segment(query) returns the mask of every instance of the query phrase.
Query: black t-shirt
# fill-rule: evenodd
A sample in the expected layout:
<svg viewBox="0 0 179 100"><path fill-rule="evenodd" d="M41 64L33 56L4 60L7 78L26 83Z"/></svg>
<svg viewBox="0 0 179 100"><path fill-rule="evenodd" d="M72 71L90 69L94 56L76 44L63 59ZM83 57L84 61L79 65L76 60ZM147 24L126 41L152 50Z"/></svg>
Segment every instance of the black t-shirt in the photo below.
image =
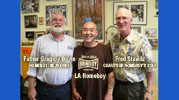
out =
<svg viewBox="0 0 179 100"><path fill-rule="evenodd" d="M74 51L74 56L76 60L73 63L73 73L75 74L76 84L77 91L79 92L82 97L83 100L103 100L107 90L107 74L113 71L112 68L107 68L103 67L103 64L106 63L112 63L112 54L111 49L107 46L102 44L98 44L97 46L91 48L83 46L78 46Z"/></svg>

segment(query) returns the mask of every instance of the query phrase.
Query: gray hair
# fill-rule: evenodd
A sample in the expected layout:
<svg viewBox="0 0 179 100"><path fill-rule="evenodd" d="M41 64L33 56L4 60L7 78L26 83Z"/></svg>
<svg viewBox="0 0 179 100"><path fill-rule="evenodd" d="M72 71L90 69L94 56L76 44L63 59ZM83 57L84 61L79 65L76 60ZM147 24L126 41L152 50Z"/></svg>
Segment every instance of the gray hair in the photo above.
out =
<svg viewBox="0 0 179 100"><path fill-rule="evenodd" d="M116 12L116 15L118 11L121 10L127 10L129 14L129 17L132 18L133 18L132 15L132 13L129 9L125 8L121 7L123 8L119 8Z"/></svg>
<svg viewBox="0 0 179 100"><path fill-rule="evenodd" d="M52 21L54 15L57 13L61 14L64 18L65 24L66 22L66 17L60 12L54 12L50 18L51 18L50 21Z"/></svg>

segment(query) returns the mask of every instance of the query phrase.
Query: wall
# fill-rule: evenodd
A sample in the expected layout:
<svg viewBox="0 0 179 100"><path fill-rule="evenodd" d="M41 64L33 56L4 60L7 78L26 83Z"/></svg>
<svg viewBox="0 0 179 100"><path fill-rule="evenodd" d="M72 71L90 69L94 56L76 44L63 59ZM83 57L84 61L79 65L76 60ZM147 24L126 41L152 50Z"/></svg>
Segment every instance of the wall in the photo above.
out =
<svg viewBox="0 0 179 100"><path fill-rule="evenodd" d="M67 8L68 20L67 18L68 22L68 26L65 27L65 29L73 30L72 29L72 0L65 0L53 1L39 0L40 4L40 11L39 13L35 13L23 14L21 12L21 42L25 42L29 41L32 42L35 40L29 40L26 38L25 37L25 32L28 31L46 31L46 28L50 28L50 26L46 26L45 20L46 14L45 16L46 12L45 14L46 7L45 9L46 5L56 5L67 4ZM26 15L37 15L37 17L44 17L44 25L38 25L37 28L25 28L24 25L24 16Z"/></svg>
<svg viewBox="0 0 179 100"><path fill-rule="evenodd" d="M40 11L39 13L35 13L23 14L21 12L21 42L26 42L28 41L33 42L33 40L29 40L25 38L25 32L28 31L46 31L46 28L50 28L50 27L45 25L45 6L48 5L66 4L67 4L68 22L68 26L64 28L67 29L72 30L72 0L66 0L52 1L40 0ZM147 1L148 5L147 12L147 25L132 25L135 26L140 26L141 28L141 33L144 34L146 28L153 28L158 29L158 17L154 17L156 12L155 5L155 0L122 0L125 1ZM37 15L39 17L44 17L44 25L38 25L38 27L37 28L25 29L24 26L24 15ZM113 25L113 1L117 2L116 1L118 0L105 0L105 28L106 30L109 26ZM157 63L158 66L158 49L153 49L153 54ZM155 73L155 77L154 84L158 83L158 69ZM157 37L158 39L158 36Z"/></svg>

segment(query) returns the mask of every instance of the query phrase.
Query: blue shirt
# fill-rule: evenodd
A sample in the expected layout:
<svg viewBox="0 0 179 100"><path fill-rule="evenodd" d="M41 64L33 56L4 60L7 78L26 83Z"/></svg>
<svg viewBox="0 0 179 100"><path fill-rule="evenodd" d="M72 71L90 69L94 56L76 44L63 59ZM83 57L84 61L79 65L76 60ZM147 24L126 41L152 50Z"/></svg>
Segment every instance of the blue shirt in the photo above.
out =
<svg viewBox="0 0 179 100"><path fill-rule="evenodd" d="M42 61L45 60L41 58L48 58L46 59L55 58L59 58L64 56L67 57L72 57L73 55L73 51L76 45L76 43L75 39L69 36L65 35L64 36L61 41L58 42L53 36L52 34L48 34L38 38L36 41L31 54L31 57L36 58L38 58L38 62L34 60L29 62L29 69L27 73L30 76L37 77L40 81L45 82L49 84L57 85L64 84L69 80L71 80L72 74L72 61L67 61L67 62L69 65L69 67L54 67L52 68L48 66L49 67L31 67L35 64L51 64L58 62L56 61L46 61L48 60ZM57 63L61 63L61 59L60 61Z"/></svg>

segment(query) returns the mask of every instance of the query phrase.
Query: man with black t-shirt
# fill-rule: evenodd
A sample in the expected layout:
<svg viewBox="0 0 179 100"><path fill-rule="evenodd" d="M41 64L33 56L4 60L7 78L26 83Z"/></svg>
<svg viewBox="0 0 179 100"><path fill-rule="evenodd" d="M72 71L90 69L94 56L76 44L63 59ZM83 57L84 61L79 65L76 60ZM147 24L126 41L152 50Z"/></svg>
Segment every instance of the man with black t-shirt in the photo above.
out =
<svg viewBox="0 0 179 100"><path fill-rule="evenodd" d="M74 57L77 59L73 62L73 66L72 85L72 90L74 95L77 100L105 100L112 100L112 93L114 85L114 77L112 68L107 68L103 67L103 64L108 63L112 63L112 53L110 48L109 47L102 44L100 44L96 41L96 37L98 34L98 30L97 32L96 25L92 22L86 22L83 26L82 32L82 36L84 40L83 45L77 47L74 51Z"/></svg>

